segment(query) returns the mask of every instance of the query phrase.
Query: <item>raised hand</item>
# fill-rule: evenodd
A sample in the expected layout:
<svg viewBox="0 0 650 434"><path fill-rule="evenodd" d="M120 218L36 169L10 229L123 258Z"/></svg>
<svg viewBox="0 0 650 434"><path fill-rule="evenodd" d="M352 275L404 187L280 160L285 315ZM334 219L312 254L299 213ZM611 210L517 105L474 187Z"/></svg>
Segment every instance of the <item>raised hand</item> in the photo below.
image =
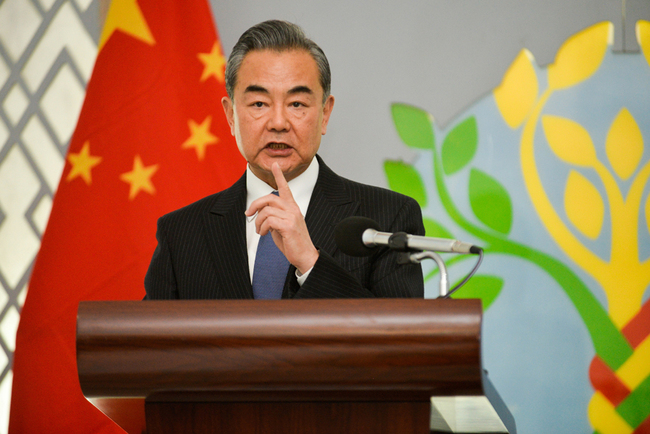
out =
<svg viewBox="0 0 650 434"><path fill-rule="evenodd" d="M290 263L298 269L299 273L303 274L312 268L320 255L312 242L304 218L290 190L287 182L277 162L272 164L272 172L275 179L279 195L269 194L254 201L245 213L249 218L257 213L256 220L256 232L263 236L270 231L274 241Z"/></svg>

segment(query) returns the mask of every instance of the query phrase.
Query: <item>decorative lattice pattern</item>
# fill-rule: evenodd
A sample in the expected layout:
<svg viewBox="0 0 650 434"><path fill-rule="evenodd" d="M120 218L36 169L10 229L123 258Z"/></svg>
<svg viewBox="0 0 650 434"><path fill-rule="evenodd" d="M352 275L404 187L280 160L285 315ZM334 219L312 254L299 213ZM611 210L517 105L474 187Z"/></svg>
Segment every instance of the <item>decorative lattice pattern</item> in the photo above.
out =
<svg viewBox="0 0 650 434"><path fill-rule="evenodd" d="M40 244L40 239L48 220L53 197L64 163L65 153L83 102L85 87L90 75L96 54L99 31L99 0L0 0L0 285L0 432L6 432L11 392L11 370L16 332L32 265Z"/></svg>

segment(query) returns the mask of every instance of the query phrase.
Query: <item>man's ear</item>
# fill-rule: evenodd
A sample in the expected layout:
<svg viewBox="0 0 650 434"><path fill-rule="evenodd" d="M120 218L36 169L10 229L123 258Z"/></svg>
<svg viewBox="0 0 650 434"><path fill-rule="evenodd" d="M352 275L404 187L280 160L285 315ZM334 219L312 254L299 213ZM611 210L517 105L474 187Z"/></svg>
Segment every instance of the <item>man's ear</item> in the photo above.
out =
<svg viewBox="0 0 650 434"><path fill-rule="evenodd" d="M331 95L329 95L325 102L323 106L323 116L321 132L322 136L326 134L327 127L331 113L333 109L335 98Z"/></svg>
<svg viewBox="0 0 650 434"><path fill-rule="evenodd" d="M222 98L221 102L223 107L226 118L231 130L231 134L234 136L235 135L234 122L234 102L227 96Z"/></svg>

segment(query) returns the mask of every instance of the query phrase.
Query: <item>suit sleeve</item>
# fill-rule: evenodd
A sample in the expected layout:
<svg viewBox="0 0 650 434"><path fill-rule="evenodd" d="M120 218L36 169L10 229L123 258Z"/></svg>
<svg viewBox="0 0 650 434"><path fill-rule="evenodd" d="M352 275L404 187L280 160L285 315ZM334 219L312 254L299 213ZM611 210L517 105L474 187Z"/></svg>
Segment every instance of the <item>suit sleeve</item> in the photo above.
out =
<svg viewBox="0 0 650 434"><path fill-rule="evenodd" d="M321 250L319 258L304 284L300 287L293 281L291 288L293 298L349 298L392 297L408 298L413 297L424 297L424 288L422 270L420 264L398 264L399 253L383 247L378 249L372 256L364 258L353 258L338 251L331 255ZM408 198L397 212L388 231L393 232L403 231L410 234L424 235L424 229L420 207L413 199Z"/></svg>
<svg viewBox="0 0 650 434"><path fill-rule="evenodd" d="M151 260L149 267L145 276L145 286L146 294L144 299L149 300L160 299L165 300L179 298L177 288L176 281L170 248L163 228L162 219L158 219L156 236L158 243Z"/></svg>

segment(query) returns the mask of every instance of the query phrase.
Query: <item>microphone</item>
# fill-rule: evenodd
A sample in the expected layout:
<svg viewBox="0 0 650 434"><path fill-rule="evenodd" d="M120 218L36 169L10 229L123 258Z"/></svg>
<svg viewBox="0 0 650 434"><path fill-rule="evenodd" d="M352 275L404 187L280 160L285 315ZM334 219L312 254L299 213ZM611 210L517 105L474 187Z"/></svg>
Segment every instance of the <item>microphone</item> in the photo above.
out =
<svg viewBox="0 0 650 434"><path fill-rule="evenodd" d="M378 231L379 227L378 223L371 219L365 217L353 216L343 220L336 226L334 234L335 241L339 248L345 253L352 256L367 256L373 254L373 247L385 245L390 248L404 251L411 250L430 251L446 253L478 254L483 250L479 247L459 240L410 235L403 232L390 233Z"/></svg>

